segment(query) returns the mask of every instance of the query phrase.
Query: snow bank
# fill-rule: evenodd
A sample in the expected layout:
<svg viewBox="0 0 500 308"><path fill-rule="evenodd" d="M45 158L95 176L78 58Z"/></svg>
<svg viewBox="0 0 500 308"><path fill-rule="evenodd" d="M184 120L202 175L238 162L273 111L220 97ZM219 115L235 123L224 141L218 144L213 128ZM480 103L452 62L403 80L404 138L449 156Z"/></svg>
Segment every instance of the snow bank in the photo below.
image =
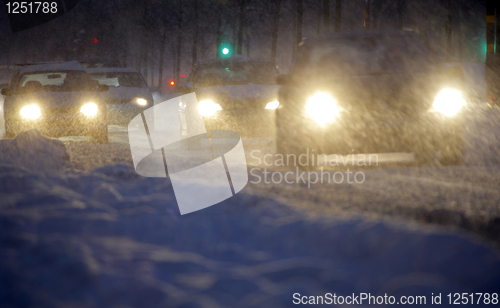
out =
<svg viewBox="0 0 500 308"><path fill-rule="evenodd" d="M243 192L223 202L199 212L180 216L169 180L137 176L132 166L114 165L100 168L88 173L74 171L56 172L41 172L9 166L0 166L0 303L8 307L196 307L292 307L293 294L310 295L323 295L328 292L349 296L354 292L369 292L373 295L427 295L429 304L431 293L466 292L498 292L496 288L500 283L500 256L491 248L474 242L459 235L424 229L420 226L409 226L357 219L345 220L328 218L314 219L272 199Z"/></svg>
<svg viewBox="0 0 500 308"><path fill-rule="evenodd" d="M70 166L69 161L69 157L62 142L56 139L50 139L41 135L39 131L33 129L21 133L13 139L6 139L0 140L0 165L12 165L21 167L32 170L62 170Z"/></svg>

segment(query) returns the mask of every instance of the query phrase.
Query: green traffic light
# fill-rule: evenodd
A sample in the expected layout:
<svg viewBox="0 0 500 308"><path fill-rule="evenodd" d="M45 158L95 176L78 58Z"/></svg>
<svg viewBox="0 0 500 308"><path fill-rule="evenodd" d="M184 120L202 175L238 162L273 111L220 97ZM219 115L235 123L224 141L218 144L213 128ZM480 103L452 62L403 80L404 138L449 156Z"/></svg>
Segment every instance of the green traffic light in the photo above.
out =
<svg viewBox="0 0 500 308"><path fill-rule="evenodd" d="M222 49L222 53L225 55L228 55L229 53L229 49L225 47L225 48Z"/></svg>

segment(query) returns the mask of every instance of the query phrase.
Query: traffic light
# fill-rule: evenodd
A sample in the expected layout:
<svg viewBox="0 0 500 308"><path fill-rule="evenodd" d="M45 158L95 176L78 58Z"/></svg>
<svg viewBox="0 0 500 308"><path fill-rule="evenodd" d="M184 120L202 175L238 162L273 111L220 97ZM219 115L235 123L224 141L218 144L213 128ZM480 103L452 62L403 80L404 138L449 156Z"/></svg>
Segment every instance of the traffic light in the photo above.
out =
<svg viewBox="0 0 500 308"><path fill-rule="evenodd" d="M222 42L219 48L219 57L223 58L232 56L232 49L229 43L225 42Z"/></svg>
<svg viewBox="0 0 500 308"><path fill-rule="evenodd" d="M229 35L223 35L219 43L217 51L217 57L222 58L232 57L233 55L233 48L234 44L230 37L227 36Z"/></svg>
<svg viewBox="0 0 500 308"><path fill-rule="evenodd" d="M175 85L175 81L173 80L170 81L170 86L174 86Z"/></svg>

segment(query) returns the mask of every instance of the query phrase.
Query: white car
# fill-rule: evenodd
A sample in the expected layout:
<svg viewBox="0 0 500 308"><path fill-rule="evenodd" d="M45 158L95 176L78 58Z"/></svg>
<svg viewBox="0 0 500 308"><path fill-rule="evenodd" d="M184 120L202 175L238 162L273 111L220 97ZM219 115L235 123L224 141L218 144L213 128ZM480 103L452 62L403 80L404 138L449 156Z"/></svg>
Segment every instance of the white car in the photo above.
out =
<svg viewBox="0 0 500 308"><path fill-rule="evenodd" d="M205 60L197 63L193 69L185 85L179 88L179 92L184 94L195 92L198 100L198 105L180 105L181 130L183 135L189 134L190 129L187 124L193 113L198 113L202 115L206 126L208 130L230 130L238 132L241 136L250 137L268 137L272 135L275 111L279 104L277 100L279 86L275 83L279 72L276 66L272 61L261 59L252 59L241 56Z"/></svg>
<svg viewBox="0 0 500 308"><path fill-rule="evenodd" d="M142 76L138 71L133 68L111 68L98 68L86 69L92 79L97 81L99 84L109 86L109 90L103 94L103 98L107 106L108 114L108 124L127 125L132 118L149 107L153 106L153 96Z"/></svg>
<svg viewBox="0 0 500 308"><path fill-rule="evenodd" d="M99 92L106 91L108 87L97 83L91 79L82 66L76 61L68 62L52 62L24 65L17 69L12 78L9 87L2 89L1 93L5 96L4 107L4 114L6 129L6 136L11 139L21 132L30 129L38 129L42 134L53 137L68 136L77 136L84 135L93 137L99 143L108 143L106 108Z"/></svg>

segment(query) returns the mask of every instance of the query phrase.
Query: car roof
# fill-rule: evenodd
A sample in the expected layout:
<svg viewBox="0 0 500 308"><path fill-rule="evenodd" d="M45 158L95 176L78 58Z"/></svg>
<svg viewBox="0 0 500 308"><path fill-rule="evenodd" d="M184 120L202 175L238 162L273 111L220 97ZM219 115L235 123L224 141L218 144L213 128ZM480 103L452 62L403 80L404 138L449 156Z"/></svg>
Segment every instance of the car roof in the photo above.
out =
<svg viewBox="0 0 500 308"><path fill-rule="evenodd" d="M73 60L80 61L114 61L119 62L118 60L112 57L106 56L97 56L93 57L82 57L76 58Z"/></svg>
<svg viewBox="0 0 500 308"><path fill-rule="evenodd" d="M301 45L304 44L308 45L313 44L318 42L329 41L339 39L351 39L364 38L391 37L413 37L418 38L420 35L413 31L393 30L372 30L368 31L364 30L358 31L344 31L321 34L316 36L303 38Z"/></svg>
<svg viewBox="0 0 500 308"><path fill-rule="evenodd" d="M96 57L83 57L73 59L81 63L110 63L114 65L118 65L115 67L121 67L121 64L119 60L112 57L104 56L98 56Z"/></svg>
<svg viewBox="0 0 500 308"><path fill-rule="evenodd" d="M125 68L109 67L105 67L103 68L92 68L86 69L87 72L91 74L94 73L102 73L113 72L118 73L125 72L129 72L140 73L134 68Z"/></svg>
<svg viewBox="0 0 500 308"><path fill-rule="evenodd" d="M31 72L54 71L86 71L83 67L79 62L75 61L67 61L63 62L45 62L29 64L20 64L19 70L20 74Z"/></svg>
<svg viewBox="0 0 500 308"><path fill-rule="evenodd" d="M197 62L196 64L197 66L214 63L226 63L230 62L234 63L241 62L267 62L273 64L274 64L271 60L262 58L249 58L241 55L237 55L233 57L223 58L217 58L202 60Z"/></svg>

